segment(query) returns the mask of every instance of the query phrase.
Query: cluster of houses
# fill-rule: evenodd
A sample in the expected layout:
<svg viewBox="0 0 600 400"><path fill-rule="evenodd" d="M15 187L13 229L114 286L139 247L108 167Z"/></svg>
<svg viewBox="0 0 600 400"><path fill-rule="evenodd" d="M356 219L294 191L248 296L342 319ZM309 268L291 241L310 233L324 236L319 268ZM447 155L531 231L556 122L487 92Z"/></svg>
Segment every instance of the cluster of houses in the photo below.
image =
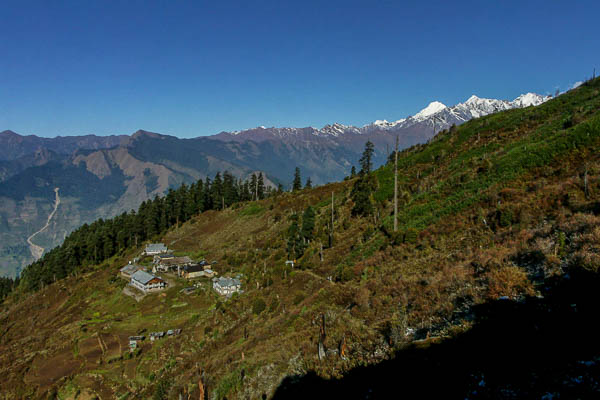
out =
<svg viewBox="0 0 600 400"><path fill-rule="evenodd" d="M234 278L220 277L216 277L217 273L211 267L217 262L209 263L205 260L197 263L187 256L177 257L173 255L163 243L154 243L146 246L142 254L148 256L154 256L153 260L152 273L147 272L146 268L135 263L130 263L122 268L119 274L130 281L130 285L145 293L163 290L167 284L163 279L155 275L157 272L175 272L179 278L192 279L203 277L212 278L212 285L214 290L221 295L228 297L237 292L241 292L241 287L240 274Z"/></svg>
<svg viewBox="0 0 600 400"><path fill-rule="evenodd" d="M165 332L154 332L150 333L149 337L151 342L158 340L166 336L175 336L181 334L181 329L171 329ZM145 336L141 335L136 335L134 336L129 336L129 347L131 351L135 350L137 347L139 342L145 341Z"/></svg>

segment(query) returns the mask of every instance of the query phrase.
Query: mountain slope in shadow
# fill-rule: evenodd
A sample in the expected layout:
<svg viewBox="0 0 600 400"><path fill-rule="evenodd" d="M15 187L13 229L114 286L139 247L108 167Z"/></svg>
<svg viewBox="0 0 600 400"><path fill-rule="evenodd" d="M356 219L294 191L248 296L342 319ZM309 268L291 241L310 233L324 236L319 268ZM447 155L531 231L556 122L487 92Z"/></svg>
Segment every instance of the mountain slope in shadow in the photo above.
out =
<svg viewBox="0 0 600 400"><path fill-rule="evenodd" d="M476 318L473 328L464 334L426 347L413 345L397 351L393 358L374 365L353 369L341 379L325 380L312 373L302 376L290 376L281 381L273 399L304 398L344 398L348 399L405 398L513 399L520 398L600 398L600 349L596 327L600 297L597 290L600 283L599 274L578 270L546 282L544 298L527 298L522 301L500 300L478 306L474 310Z"/></svg>

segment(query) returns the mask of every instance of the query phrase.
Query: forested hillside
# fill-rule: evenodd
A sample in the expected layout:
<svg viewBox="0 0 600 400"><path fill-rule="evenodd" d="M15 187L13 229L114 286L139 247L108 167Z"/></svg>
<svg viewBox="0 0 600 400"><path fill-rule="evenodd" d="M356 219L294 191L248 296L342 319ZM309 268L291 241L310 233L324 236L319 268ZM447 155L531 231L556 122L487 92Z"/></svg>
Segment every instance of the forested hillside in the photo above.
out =
<svg viewBox="0 0 600 400"><path fill-rule="evenodd" d="M144 203L138 212L88 226L24 272L18 288L3 301L0 317L0 372L5 377L1 387L7 398L155 398L303 398L312 397L383 398L392 393L439 398L595 398L598 393L600 348L595 336L600 258L600 79L596 79L541 105L489 115L443 131L428 142L398 152L398 230L394 230L394 153L386 165L372 172L372 148L367 142L358 170L342 182L281 193L256 200L237 184L234 197L214 189L217 180L186 186L164 198ZM169 285L164 292L135 299L125 294L126 281L118 277L119 268L138 255L147 241L161 241L178 254L217 262L212 266L220 276L240 276L243 291L228 298L218 295L206 277L192 282L166 274ZM146 341L130 353L127 336L180 328L182 334L151 343Z"/></svg>
<svg viewBox="0 0 600 400"><path fill-rule="evenodd" d="M212 181L208 178L196 182L188 186L184 184L175 190L170 190L166 196L143 202L137 212L125 213L111 219L101 219L91 224L85 224L67 237L62 245L45 254L42 259L28 266L21 275L21 288L26 291L36 290L43 286L72 274L86 272L87 266L100 263L133 247L164 232L173 226L178 226L199 213L209 210L220 210L240 201L261 200L275 192L273 188L265 186L262 173L253 176L249 180L241 181L225 170L223 177L219 172Z"/></svg>

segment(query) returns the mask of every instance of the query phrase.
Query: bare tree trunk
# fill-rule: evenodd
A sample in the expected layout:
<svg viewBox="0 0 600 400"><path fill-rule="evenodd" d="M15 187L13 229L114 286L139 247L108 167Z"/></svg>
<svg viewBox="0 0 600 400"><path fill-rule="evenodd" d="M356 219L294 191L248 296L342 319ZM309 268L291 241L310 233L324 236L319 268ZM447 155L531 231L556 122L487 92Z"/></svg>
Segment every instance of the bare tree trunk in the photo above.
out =
<svg viewBox="0 0 600 400"><path fill-rule="evenodd" d="M398 173L397 169L398 157L398 135L396 135L395 148L395 152L394 175L394 224L393 228L394 232L397 232L398 228L397 216L398 212Z"/></svg>
<svg viewBox="0 0 600 400"><path fill-rule="evenodd" d="M320 360L324 359L326 355L325 346L324 342L326 337L325 324L325 315L321 313L321 320L320 333L318 347L318 356Z"/></svg>
<svg viewBox="0 0 600 400"><path fill-rule="evenodd" d="M584 191L586 199L590 198L589 197L588 180L588 165L586 162L585 166L584 181Z"/></svg>
<svg viewBox="0 0 600 400"><path fill-rule="evenodd" d="M320 261L323 262L323 245L321 241L320 244L320 252L319 250Z"/></svg>
<svg viewBox="0 0 600 400"><path fill-rule="evenodd" d="M331 199L331 220L330 239L330 247L331 247L333 242L334 224L334 193L332 190Z"/></svg>

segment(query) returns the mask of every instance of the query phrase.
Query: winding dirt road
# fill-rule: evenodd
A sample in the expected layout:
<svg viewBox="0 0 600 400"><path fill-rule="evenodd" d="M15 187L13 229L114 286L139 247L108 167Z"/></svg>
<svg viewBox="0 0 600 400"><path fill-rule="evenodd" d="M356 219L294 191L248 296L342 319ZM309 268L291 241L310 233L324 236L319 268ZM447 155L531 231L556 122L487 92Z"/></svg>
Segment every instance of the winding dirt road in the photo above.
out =
<svg viewBox="0 0 600 400"><path fill-rule="evenodd" d="M31 253L36 261L42 257L44 250L44 248L33 243L32 240L36 235L47 229L51 221L57 210L60 203L59 189L58 187L54 189L55 193L55 200L54 207L53 211L49 215L46 224L39 230L28 237L27 242L29 244Z"/></svg>

